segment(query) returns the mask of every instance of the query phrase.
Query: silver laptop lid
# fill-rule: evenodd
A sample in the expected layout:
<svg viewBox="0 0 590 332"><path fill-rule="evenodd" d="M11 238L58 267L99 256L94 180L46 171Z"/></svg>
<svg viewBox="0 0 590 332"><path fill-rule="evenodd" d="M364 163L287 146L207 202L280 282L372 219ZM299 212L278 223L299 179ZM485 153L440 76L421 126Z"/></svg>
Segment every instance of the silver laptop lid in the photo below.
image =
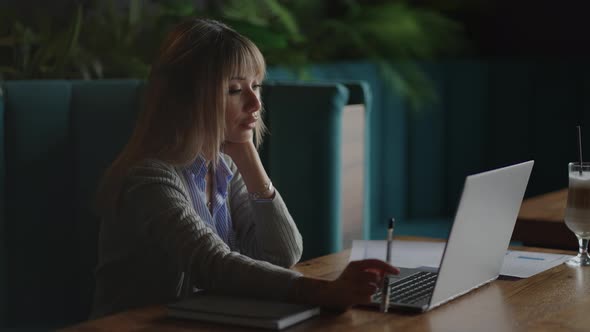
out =
<svg viewBox="0 0 590 332"><path fill-rule="evenodd" d="M438 277L430 303L430 308L435 307L497 278L508 246L531 172L534 160L466 177L462 194L451 231L440 266Z"/></svg>

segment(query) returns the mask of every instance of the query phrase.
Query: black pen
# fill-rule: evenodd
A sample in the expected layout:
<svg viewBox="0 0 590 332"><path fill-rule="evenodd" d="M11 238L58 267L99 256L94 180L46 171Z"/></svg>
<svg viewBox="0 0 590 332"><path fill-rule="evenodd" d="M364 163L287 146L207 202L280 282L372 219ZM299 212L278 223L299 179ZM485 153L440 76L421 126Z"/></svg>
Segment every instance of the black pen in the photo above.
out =
<svg viewBox="0 0 590 332"><path fill-rule="evenodd" d="M381 308L381 312L388 312L390 296L389 275L384 275L383 280L383 286L381 294L382 294ZM386 259L387 263L391 265L391 249L395 219L391 218L388 224L387 236L387 240Z"/></svg>

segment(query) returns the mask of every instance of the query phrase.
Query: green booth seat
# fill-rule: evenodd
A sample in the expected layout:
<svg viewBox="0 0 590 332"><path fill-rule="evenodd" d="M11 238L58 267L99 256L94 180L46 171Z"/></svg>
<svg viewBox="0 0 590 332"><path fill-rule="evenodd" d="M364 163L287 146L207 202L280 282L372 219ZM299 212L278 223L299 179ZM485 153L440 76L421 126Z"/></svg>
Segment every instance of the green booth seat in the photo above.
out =
<svg viewBox="0 0 590 332"><path fill-rule="evenodd" d="M361 80L369 84L372 96L371 109L368 119L371 139L370 174L372 198L369 202L371 215L369 238L384 239L388 218L395 217L399 222L396 227L396 235L433 235L440 238L445 237L458 204L465 176L531 159L536 160L525 196L532 196L567 187L566 162L577 159L576 124L587 130L590 126L590 65L582 59L545 59L526 58L491 60L475 59L443 60L419 64L430 81L437 98L417 111L410 108L405 97L388 85L378 64L365 61L353 61L319 64L309 67L309 74L316 79L341 81L345 79ZM271 67L269 77L283 80L295 77L295 72L281 67ZM590 135L583 134L583 140L587 140Z"/></svg>
<svg viewBox="0 0 590 332"><path fill-rule="evenodd" d="M264 106L267 111L267 120L271 133L270 138L263 148L264 161L276 186L281 193L302 234L304 243L303 260L342 250L343 233L342 224L342 164L341 147L343 139L342 134L342 116L344 106L351 104L365 104L365 112L370 106L370 91L365 83L357 81L348 81L340 83L328 82L307 82L271 81L264 85ZM366 208L362 210L363 233L367 235L371 209ZM370 198L368 175L364 174L365 183L364 198L365 204ZM365 162L369 149L365 149Z"/></svg>
<svg viewBox="0 0 590 332"><path fill-rule="evenodd" d="M84 319L88 314L94 284L93 271L96 261L98 222L91 209L94 192L102 172L121 148L129 136L139 101L141 81L57 81L19 81L2 83L4 112L5 157L6 181L1 184L5 195L3 222L4 232L0 241L5 257L5 265L1 271L4 278L2 303L5 309L1 327L22 327L39 328L55 327Z"/></svg>
<svg viewBox="0 0 590 332"><path fill-rule="evenodd" d="M0 102L0 128L3 128L0 131L0 299L4 299L7 298L6 276L6 270L8 265L6 261L7 260L6 247L4 239L5 239L5 195L4 195L6 179L5 174L5 154L4 147L5 143L4 122L4 104ZM7 305L4 301L0 301L0 321L4 323ZM3 90L0 88L0 99L3 99Z"/></svg>
<svg viewBox="0 0 590 332"><path fill-rule="evenodd" d="M0 82L0 266L0 328L57 328L87 319L94 287L93 271L96 263L99 221L92 209L93 199L100 177L130 136L141 100L144 82L136 80L67 81L62 80ZM281 192L304 238L304 257L308 258L340 250L341 240L338 208L340 204L339 122L342 108L349 103L370 102L369 89L361 82L309 82L303 83L272 81L263 87L263 103L271 132L264 144L261 154L275 185Z"/></svg>

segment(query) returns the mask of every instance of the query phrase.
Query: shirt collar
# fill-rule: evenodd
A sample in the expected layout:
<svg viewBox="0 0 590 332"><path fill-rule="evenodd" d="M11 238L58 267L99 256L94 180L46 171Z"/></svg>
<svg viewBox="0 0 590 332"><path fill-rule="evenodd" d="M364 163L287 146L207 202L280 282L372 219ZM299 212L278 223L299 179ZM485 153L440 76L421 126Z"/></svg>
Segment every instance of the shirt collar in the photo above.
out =
<svg viewBox="0 0 590 332"><path fill-rule="evenodd" d="M196 178L201 179L205 178L206 174L208 170L208 163L206 159L204 159L202 155L198 155L194 162L188 166L187 167L188 171L193 174Z"/></svg>
<svg viewBox="0 0 590 332"><path fill-rule="evenodd" d="M231 170L225 161L224 154L219 154L219 162L216 169L216 177L217 189L222 192L227 190L228 183L232 180L233 174Z"/></svg>
<svg viewBox="0 0 590 332"><path fill-rule="evenodd" d="M222 192L226 191L228 183L230 182L233 177L233 174L230 168L225 161L224 154L220 154L218 159L219 161L216 168L215 177L217 186L217 190ZM196 179L204 179L208 170L208 162L202 155L198 155L194 162L187 167L188 171L193 174Z"/></svg>

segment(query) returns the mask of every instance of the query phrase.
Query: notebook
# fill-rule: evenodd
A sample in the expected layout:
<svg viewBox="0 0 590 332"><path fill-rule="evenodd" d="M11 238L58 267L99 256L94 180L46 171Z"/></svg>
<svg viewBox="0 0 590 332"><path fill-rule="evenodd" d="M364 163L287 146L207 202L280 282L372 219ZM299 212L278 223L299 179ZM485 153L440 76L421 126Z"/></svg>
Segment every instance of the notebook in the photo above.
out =
<svg viewBox="0 0 590 332"><path fill-rule="evenodd" d="M526 162L469 176L465 180L462 193L447 243L438 269L425 267L414 269L401 268L400 275L391 277L389 281L390 293L390 308L423 312L434 308L496 279L499 275L533 166L534 161ZM379 305L381 301L381 294L379 290L372 298L373 305Z"/></svg>
<svg viewBox="0 0 590 332"><path fill-rule="evenodd" d="M253 327L277 330L283 329L320 314L320 308L315 306L288 303L212 294L205 292L198 292L191 298L178 302L167 305L168 316L178 318L191 319L200 321Z"/></svg>

